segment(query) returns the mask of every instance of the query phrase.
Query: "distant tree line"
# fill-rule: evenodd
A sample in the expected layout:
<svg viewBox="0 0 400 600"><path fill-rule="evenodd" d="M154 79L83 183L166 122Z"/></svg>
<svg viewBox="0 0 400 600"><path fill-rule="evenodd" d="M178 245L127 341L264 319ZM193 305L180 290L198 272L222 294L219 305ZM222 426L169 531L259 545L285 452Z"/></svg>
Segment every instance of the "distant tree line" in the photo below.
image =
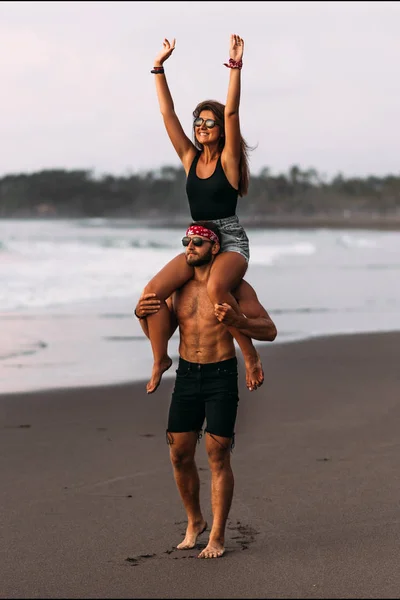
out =
<svg viewBox="0 0 400 600"><path fill-rule="evenodd" d="M0 178L0 218L36 217L48 216L53 218L96 217L163 219L167 222L178 220L186 221L190 218L185 189L186 178L182 167L165 166L159 170L121 176L105 175L96 178L91 170L44 170L28 174L11 174ZM244 220L250 222L261 222L285 216L296 217L359 215L375 215L400 217L400 176L390 175L384 177L370 176L363 178L345 177L340 174L328 181L314 169L303 170L294 164L286 173L272 175L268 168L263 168L258 175L252 175L248 195L238 200L238 214Z"/></svg>

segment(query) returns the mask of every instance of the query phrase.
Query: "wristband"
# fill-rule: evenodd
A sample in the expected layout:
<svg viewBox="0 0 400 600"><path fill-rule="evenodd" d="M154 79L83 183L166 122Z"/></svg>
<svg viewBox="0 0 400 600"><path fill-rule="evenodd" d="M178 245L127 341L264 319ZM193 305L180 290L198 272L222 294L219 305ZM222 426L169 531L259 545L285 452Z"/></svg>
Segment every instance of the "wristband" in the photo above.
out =
<svg viewBox="0 0 400 600"><path fill-rule="evenodd" d="M164 74L164 67L160 66L162 67L153 67L153 70L152 68L151 73L156 74Z"/></svg>
<svg viewBox="0 0 400 600"><path fill-rule="evenodd" d="M243 64L242 61L243 60L235 61L234 59L230 58L229 61L229 63L224 63L224 67L225 66L229 68L242 69Z"/></svg>
<svg viewBox="0 0 400 600"><path fill-rule="evenodd" d="M136 311L136 307L134 310L134 315L140 320L144 319L146 318L145 314L144 316L139 316Z"/></svg>

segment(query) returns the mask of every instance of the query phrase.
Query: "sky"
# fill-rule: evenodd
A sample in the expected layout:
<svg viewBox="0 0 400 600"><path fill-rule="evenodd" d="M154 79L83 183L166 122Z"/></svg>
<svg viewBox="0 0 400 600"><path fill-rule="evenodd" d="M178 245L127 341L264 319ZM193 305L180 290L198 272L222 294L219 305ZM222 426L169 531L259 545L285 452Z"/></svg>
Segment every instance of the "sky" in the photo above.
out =
<svg viewBox="0 0 400 600"><path fill-rule="evenodd" d="M328 179L341 172L345 177L400 174L400 2L380 1L339 2L305 1L251 2L190 1L186 2L52 1L0 2L0 148L0 176L49 169L87 169L98 175L109 174L120 176L172 166L179 167L180 162L166 134L159 110L151 68L165 38L176 38L176 49L164 66L178 116L187 135L191 137L192 111L199 102L211 97L225 104L229 73L223 65L229 57L229 38L233 32L244 39L240 116L242 136L254 149L250 155L250 170L253 175L268 167L273 174L287 172L293 164L303 169L314 168Z"/></svg>

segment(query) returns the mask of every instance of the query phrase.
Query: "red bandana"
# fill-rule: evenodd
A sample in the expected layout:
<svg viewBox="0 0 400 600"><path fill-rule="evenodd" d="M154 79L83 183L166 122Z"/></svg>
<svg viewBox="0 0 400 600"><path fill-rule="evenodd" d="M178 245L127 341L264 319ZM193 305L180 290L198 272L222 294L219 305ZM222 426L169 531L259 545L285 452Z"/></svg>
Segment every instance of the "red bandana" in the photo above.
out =
<svg viewBox="0 0 400 600"><path fill-rule="evenodd" d="M190 227L189 227L186 232L186 236L195 235L205 237L214 242L219 243L219 239L217 235L212 231L211 230L199 225L194 225Z"/></svg>

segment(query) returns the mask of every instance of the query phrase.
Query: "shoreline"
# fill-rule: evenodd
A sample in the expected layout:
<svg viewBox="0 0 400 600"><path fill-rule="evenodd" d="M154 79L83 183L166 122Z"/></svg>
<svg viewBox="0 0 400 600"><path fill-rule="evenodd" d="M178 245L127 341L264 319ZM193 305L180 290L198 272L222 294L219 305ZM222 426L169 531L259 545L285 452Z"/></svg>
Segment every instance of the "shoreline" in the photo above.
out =
<svg viewBox="0 0 400 600"><path fill-rule="evenodd" d="M400 214L387 216L379 215L354 215L346 216L320 214L311 216L293 215L245 216L240 216L240 209L238 213L240 221L244 227L252 229L350 229L358 230L363 229L377 231L400 231ZM163 228L185 228L191 221L190 215L177 217L171 219L170 215L161 215L149 217L115 216L110 215L98 217L76 216L53 216L48 217L42 216L20 216L0 217L0 221L41 221L45 222L68 221L84 221L88 220L97 221L114 221L122 224L131 222L140 227Z"/></svg>
<svg viewBox="0 0 400 600"><path fill-rule="evenodd" d="M30 389L13 389L13 383L8 390L0 390L0 402L3 397L9 397L22 395L27 396L34 396L38 394L65 393L74 393L84 390L91 392L118 387L137 386L145 390L146 384L151 373L151 356L148 340L144 337L143 342L148 344L146 348L149 353L148 360L148 377L137 377L127 378L118 376L98 382L86 380L73 383L49 383L41 387L38 383ZM400 329L370 331L303 334L301 336L279 340L278 336L274 342L259 342L255 340L254 344L258 352L267 358L275 352L278 346L288 346L311 343L318 340L328 343L336 339L346 341L347 338L365 338L378 335L400 335ZM174 379L179 357L177 343L174 352L169 352L173 362L170 369L163 374L162 383L166 381L168 386ZM236 347L236 354L238 361L238 367L241 372L241 376L244 380L244 363L239 347Z"/></svg>
<svg viewBox="0 0 400 600"><path fill-rule="evenodd" d="M0 389L0 399L5 396L31 395L64 392L75 392L81 390L92 392L103 389L108 389L118 386L138 386L144 389L151 373L152 358L150 345L146 337L142 339L144 346L138 371L142 372L148 367L148 378L138 376L129 378L120 372L113 371L106 376L102 373L102 380L94 381L94 370L89 368L83 369L77 380L59 377L57 383L56 376L48 373L50 380L45 384L39 383L40 379L39 371L41 364L41 355L42 349L38 350L36 355L32 356L33 352L22 352L21 354L0 360L0 366L6 366L5 361L10 359L17 361L13 366L18 367L19 379L24 369L29 366L28 372L31 379L29 388L18 386L13 378L7 384L3 378L3 389ZM277 347L310 342L314 340L322 340L327 341L337 338L345 340L347 337L400 334L400 329L389 329L387 330L361 331L357 332L312 333L279 339L279 332L275 342L259 342L255 340L254 344L258 352L267 356L274 353ZM174 379L179 357L177 340L175 336L175 349L170 348L170 355L173 361L170 369L164 373L162 381L170 382ZM244 362L238 346L236 352L239 367L244 378ZM24 358L33 361L33 367L37 361L35 374L32 375L32 362L24 362ZM55 358L54 364L59 363L59 358ZM48 366L52 363L43 363Z"/></svg>
<svg viewBox="0 0 400 600"><path fill-rule="evenodd" d="M266 377L264 385L253 393L246 391L242 370L239 376L240 396L235 445L231 457L235 481L235 492L227 526L224 559L195 560L207 541L209 532L200 538L194 550L177 551L185 526L185 516L173 479L164 432L173 380L164 380L154 394L148 396L140 383L0 396L0 460L2 472L1 498L3 514L0 550L2 557L2 595L8 598L207 598L237 598L396 598L400 584L397 559L400 531L398 519L399 473L400 380L398 376L400 332L320 337L304 341L266 346L260 350ZM195 451L201 484L201 501L205 518L211 523L209 470L203 437Z"/></svg>

